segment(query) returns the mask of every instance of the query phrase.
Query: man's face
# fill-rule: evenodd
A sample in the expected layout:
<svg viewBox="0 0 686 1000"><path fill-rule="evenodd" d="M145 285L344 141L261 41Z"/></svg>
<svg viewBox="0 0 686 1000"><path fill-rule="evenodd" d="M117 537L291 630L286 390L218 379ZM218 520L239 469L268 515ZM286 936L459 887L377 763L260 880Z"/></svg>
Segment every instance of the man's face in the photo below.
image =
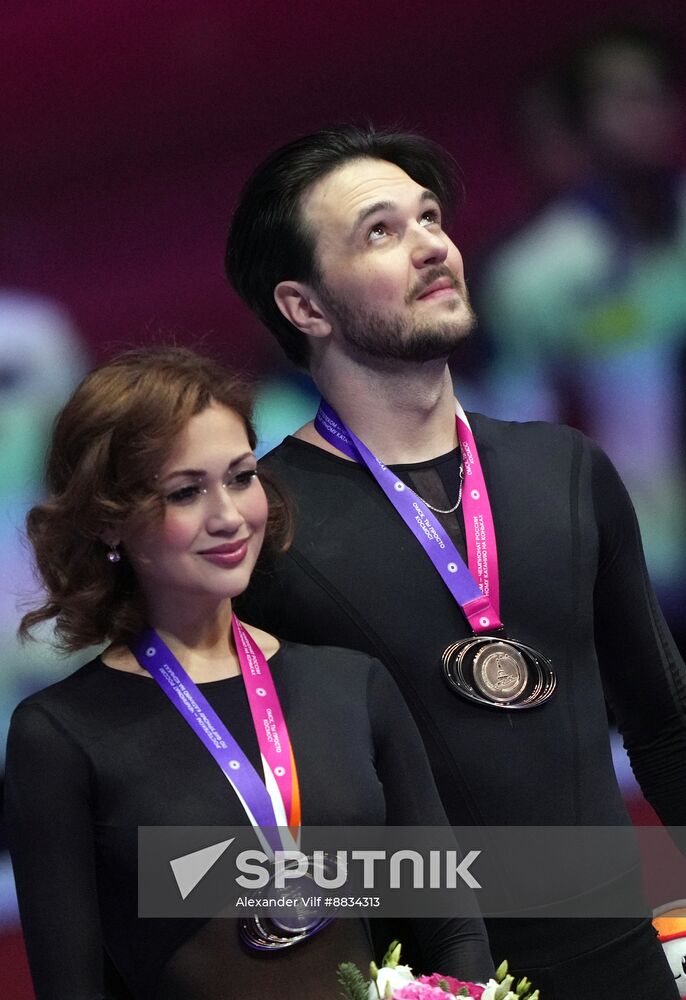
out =
<svg viewBox="0 0 686 1000"><path fill-rule="evenodd" d="M302 204L302 219L315 238L315 258L320 278L317 289L334 337L350 351L369 357L421 362L447 357L475 324L466 289L461 255L442 228L441 208L435 195L411 179L401 168L387 161L366 158L350 162L321 179L306 192Z"/></svg>

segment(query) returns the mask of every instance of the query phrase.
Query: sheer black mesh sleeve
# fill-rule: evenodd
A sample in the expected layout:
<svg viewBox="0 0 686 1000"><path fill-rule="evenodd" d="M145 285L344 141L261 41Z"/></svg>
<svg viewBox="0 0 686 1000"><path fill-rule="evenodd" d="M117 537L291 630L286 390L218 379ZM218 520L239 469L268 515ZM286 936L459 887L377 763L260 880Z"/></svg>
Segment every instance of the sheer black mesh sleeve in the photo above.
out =
<svg viewBox="0 0 686 1000"><path fill-rule="evenodd" d="M103 979L103 955L96 887L88 761L55 719L38 706L24 704L14 714L9 735L6 764L5 808L9 841L24 933L37 1000L101 1000L105 997Z"/></svg>
<svg viewBox="0 0 686 1000"><path fill-rule="evenodd" d="M600 541L598 574L594 594L595 639L604 687L637 779L645 795L665 824L686 826L686 669L658 605L646 571L638 525L628 494L613 466L601 450L592 446L593 490Z"/></svg>

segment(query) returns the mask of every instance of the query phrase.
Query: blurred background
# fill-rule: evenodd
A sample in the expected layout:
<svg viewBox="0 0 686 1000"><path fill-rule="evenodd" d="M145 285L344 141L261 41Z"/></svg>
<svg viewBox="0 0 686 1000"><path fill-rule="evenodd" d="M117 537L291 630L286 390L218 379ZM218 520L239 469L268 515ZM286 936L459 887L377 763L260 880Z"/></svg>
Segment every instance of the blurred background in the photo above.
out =
<svg viewBox="0 0 686 1000"><path fill-rule="evenodd" d="M36 592L20 531L25 511L41 494L42 457L53 416L84 371L125 346L168 338L203 346L259 379L258 423L264 449L310 417L315 399L307 378L284 363L278 348L231 292L222 273L227 224L241 184L257 161L278 144L330 123L351 120L418 129L447 146L461 166L466 196L453 227L480 320L480 328L454 364L456 389L466 406L505 418L561 420L596 437L620 469L638 510L651 574L682 650L686 636L686 391L686 138L684 134L686 22L682 0L624 0L598 8L597 0L483 0L404 8L396 3L242 3L207 0L39 2L4 1L3 14L2 105L0 327L0 748L12 709L23 696L79 665L58 660L43 643L20 648L14 637L20 606ZM10 869L0 826L0 996L5 1000L32 998L19 930ZM617 764L634 817L651 821L618 749Z"/></svg>

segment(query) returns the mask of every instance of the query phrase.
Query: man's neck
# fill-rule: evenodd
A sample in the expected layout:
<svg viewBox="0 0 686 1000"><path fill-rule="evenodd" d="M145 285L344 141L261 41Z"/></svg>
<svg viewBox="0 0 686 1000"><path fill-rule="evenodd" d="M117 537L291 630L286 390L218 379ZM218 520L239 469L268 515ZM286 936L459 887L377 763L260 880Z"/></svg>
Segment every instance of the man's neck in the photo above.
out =
<svg viewBox="0 0 686 1000"><path fill-rule="evenodd" d="M313 371L313 377L322 395L346 424L384 464L399 464L426 461L445 453L457 446L454 391L449 370L445 362L433 362L415 365L396 363L379 370L349 362L346 366L338 364L335 375L323 368ZM295 435L330 451L338 451L332 446L328 446L310 423Z"/></svg>

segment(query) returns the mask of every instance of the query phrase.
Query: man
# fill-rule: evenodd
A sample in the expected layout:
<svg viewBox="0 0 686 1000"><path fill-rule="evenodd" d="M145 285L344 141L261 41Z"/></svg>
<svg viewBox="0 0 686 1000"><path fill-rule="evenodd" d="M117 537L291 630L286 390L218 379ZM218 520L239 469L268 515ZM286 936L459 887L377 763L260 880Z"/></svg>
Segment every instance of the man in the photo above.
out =
<svg viewBox="0 0 686 1000"><path fill-rule="evenodd" d="M683 669L646 580L638 535L627 495L607 459L577 432L544 424L506 424L475 414L457 419L447 358L473 326L459 251L445 232L444 219L455 190L450 158L437 145L415 135L342 128L311 135L277 151L254 173L241 196L229 238L227 265L232 284L281 342L292 361L307 367L330 409L272 452L265 462L292 492L298 515L291 552L266 568L241 612L246 618L288 639L361 648L377 655L393 673L419 723L448 816L455 825L620 825L628 822L610 758L604 696L611 701L642 787L666 823L686 822L686 710ZM495 961L505 956L554 999L577 997L581 981L590 997L623 998L629 980L637 993L662 1000L677 993L651 927L641 919L566 921L490 920L488 927ZM487 596L456 592L466 558ZM454 647L471 650L462 678ZM441 663L447 649L453 687L447 687ZM416 517L392 509L401 505L407 494ZM365 445L372 453L368 469L359 461ZM606 876L620 880L627 874L619 868ZM515 712L503 705L534 703ZM498 630L500 614L509 640Z"/></svg>

